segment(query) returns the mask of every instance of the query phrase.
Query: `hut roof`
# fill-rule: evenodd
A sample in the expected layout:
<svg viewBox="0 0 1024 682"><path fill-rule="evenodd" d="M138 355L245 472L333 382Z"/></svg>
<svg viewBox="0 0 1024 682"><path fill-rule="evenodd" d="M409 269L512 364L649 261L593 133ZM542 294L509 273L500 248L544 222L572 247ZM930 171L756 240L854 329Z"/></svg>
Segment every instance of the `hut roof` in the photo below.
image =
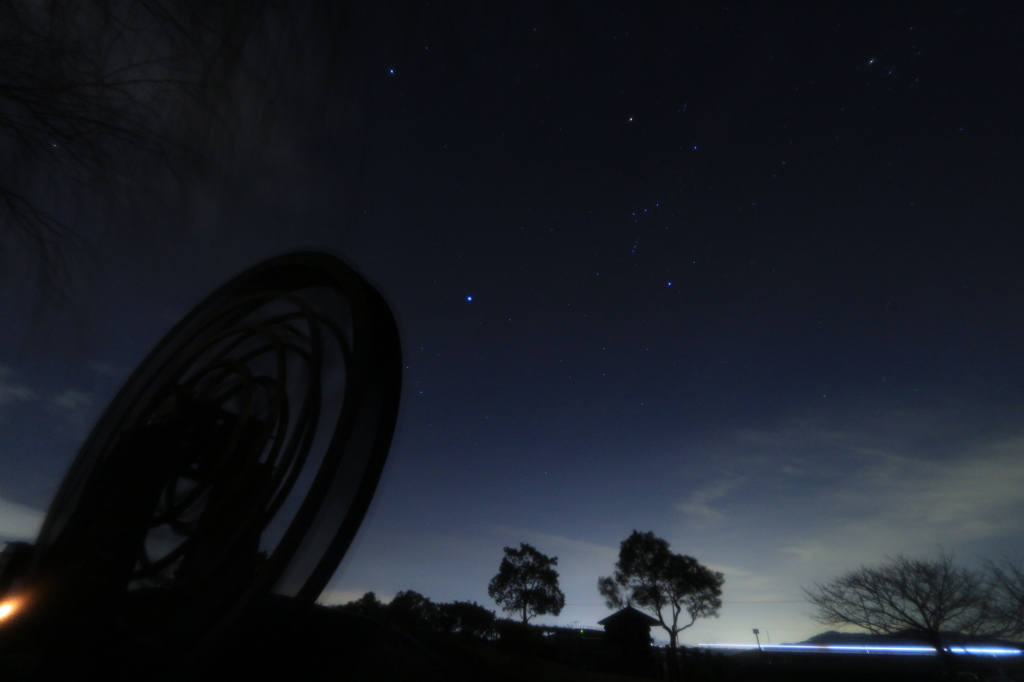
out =
<svg viewBox="0 0 1024 682"><path fill-rule="evenodd" d="M645 626L653 626L660 625L660 621L630 606L626 607L614 613L597 623L600 625L605 626L606 630L609 624L616 625L627 623L633 624L634 623L641 624Z"/></svg>

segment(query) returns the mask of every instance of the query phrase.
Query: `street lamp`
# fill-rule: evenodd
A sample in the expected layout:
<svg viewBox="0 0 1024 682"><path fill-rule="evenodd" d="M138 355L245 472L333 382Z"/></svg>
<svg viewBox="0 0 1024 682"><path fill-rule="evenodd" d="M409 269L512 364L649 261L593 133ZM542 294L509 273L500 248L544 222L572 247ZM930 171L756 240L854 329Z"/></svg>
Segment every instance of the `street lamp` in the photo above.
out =
<svg viewBox="0 0 1024 682"><path fill-rule="evenodd" d="M759 631L758 627L753 629L753 634L754 634L757 641L758 650L761 651L761 646L759 640Z"/></svg>

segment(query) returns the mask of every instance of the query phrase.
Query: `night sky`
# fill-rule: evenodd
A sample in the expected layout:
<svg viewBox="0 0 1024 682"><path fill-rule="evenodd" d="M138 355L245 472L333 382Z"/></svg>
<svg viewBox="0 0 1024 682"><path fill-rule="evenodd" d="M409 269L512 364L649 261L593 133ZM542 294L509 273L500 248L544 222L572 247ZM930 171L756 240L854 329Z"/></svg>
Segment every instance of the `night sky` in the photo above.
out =
<svg viewBox="0 0 1024 682"><path fill-rule="evenodd" d="M432 2L360 11L354 20L359 41L319 110L273 131L259 167L235 169L235 181L193 197L191 218L177 226L102 232L99 217L80 216L81 232L99 235L76 255L74 285L43 303L13 275L4 279L0 308L0 540L32 537L69 461L106 402L164 332L215 286L263 258L311 247L339 254L381 289L398 319L406 369L398 428L384 477L359 536L322 600L337 604L371 590L384 599L411 588L437 601L472 600L496 610L486 591L506 546L526 542L557 558L566 609L541 623L592 625L609 614L595 584L613 571L619 544L634 530L651 531L725 575L722 617L693 625L680 642L748 642L755 627L777 644L820 632L800 589L894 553L928 557L944 547L965 563L1023 555L1024 523L1024 146L1024 9L1017 3L807 3L484 3Z"/></svg>

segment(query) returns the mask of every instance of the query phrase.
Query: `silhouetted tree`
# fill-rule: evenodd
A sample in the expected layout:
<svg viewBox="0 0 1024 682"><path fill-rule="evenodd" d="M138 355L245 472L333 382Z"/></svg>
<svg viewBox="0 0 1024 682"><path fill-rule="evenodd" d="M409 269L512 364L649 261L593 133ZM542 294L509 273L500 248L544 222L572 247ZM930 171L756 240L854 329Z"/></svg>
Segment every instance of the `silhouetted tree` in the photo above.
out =
<svg viewBox="0 0 1024 682"><path fill-rule="evenodd" d="M442 603L437 605L436 624L441 631L459 635L470 638L489 640L496 636L496 616L494 612L474 602L464 602L456 601L451 603Z"/></svg>
<svg viewBox="0 0 1024 682"><path fill-rule="evenodd" d="M28 249L44 269L60 269L64 246L84 240L82 225L97 221L68 221L64 216L76 203L101 201L117 208L128 206L140 196L198 174L208 184L210 161L264 148L267 134L283 104L324 90L322 82L313 88L307 82L321 76L347 29L351 3L292 3L281 0L77 0L73 2L33 2L0 0L0 159L0 257L17 245Z"/></svg>
<svg viewBox="0 0 1024 682"><path fill-rule="evenodd" d="M518 550L508 547L504 548L505 555L499 567L499 573L490 581L488 593L506 612L519 614L524 624L534 616L547 614L558 615L564 606L565 598L558 585L558 574L553 567L557 565L557 557L549 557L541 553L529 544L521 543Z"/></svg>
<svg viewBox="0 0 1024 682"><path fill-rule="evenodd" d="M951 555L941 551L936 559L928 561L912 559L899 555L888 557L883 565L853 570L825 584L816 583L813 589L804 589L806 597L817 609L815 620L826 625L851 625L875 634L913 633L934 647L951 674L955 669L953 658L942 642L942 632L966 634L998 634L991 607L992 587L979 573L955 564Z"/></svg>
<svg viewBox="0 0 1024 682"><path fill-rule="evenodd" d="M376 596L374 592L370 591L365 593L361 598L333 607L375 619L384 619L386 614L386 607Z"/></svg>
<svg viewBox="0 0 1024 682"><path fill-rule="evenodd" d="M386 605L379 600L373 592L367 592L360 598L342 605L332 607L380 620L385 620L402 629L422 629L480 639L493 639L496 635L496 617L495 613L473 602L434 603L428 598L415 591L408 590L400 592Z"/></svg>
<svg viewBox="0 0 1024 682"><path fill-rule="evenodd" d="M997 631L1000 636L1018 638L1024 635L1024 565L1007 559L1001 564L986 562L986 568L990 591L990 607L993 624L992 629Z"/></svg>
<svg viewBox="0 0 1024 682"><path fill-rule="evenodd" d="M422 627L428 629L437 629L436 624L438 613L438 607L430 599L415 591L408 590L399 592L386 607L386 615L387 619L402 628Z"/></svg>
<svg viewBox="0 0 1024 682"><path fill-rule="evenodd" d="M610 577L600 577L598 587L609 608L620 608L630 605L648 610L658 620L669 635L670 647L674 652L678 642L678 633L692 626L698 618L717 617L721 606L720 594L724 579L721 573L713 571L702 565L693 557L671 553L668 542L650 532L644 533L634 531L621 545L615 573ZM690 621L680 625L679 619L684 612Z"/></svg>

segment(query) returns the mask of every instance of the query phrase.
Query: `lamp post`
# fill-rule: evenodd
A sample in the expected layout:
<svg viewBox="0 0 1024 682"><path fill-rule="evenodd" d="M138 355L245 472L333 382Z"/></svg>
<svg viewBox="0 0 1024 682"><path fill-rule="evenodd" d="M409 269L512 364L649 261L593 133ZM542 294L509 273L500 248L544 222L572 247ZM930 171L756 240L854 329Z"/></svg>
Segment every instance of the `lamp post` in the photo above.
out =
<svg viewBox="0 0 1024 682"><path fill-rule="evenodd" d="M759 631L758 627L753 629L753 634L754 634L757 641L758 650L761 651L762 649L759 640Z"/></svg>

